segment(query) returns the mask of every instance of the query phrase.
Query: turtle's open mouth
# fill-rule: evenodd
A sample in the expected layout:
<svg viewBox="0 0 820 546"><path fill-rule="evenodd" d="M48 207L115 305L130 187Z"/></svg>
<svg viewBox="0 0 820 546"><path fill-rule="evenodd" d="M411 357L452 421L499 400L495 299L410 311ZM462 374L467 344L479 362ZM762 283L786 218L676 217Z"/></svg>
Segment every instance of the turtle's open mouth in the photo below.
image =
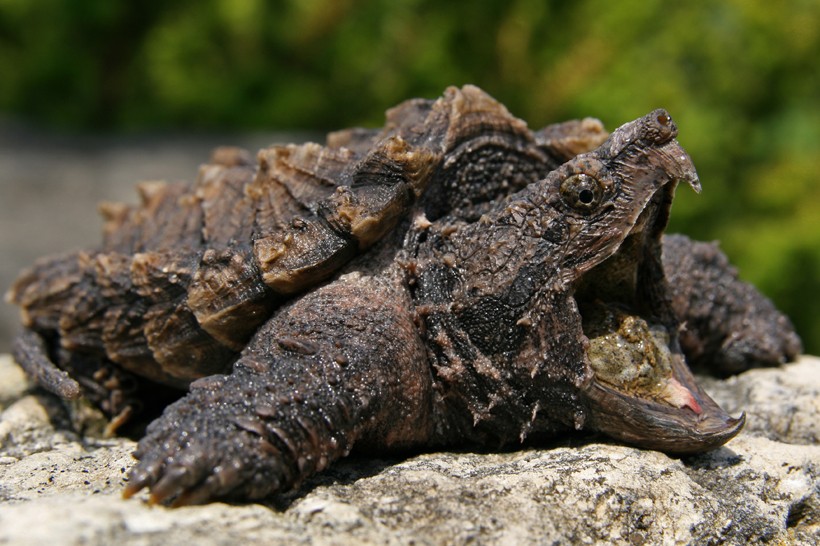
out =
<svg viewBox="0 0 820 546"><path fill-rule="evenodd" d="M660 256L660 236L666 224L676 184L668 183L657 191L640 214L630 232L614 254L587 272L576 287L575 296L582 318L584 335L590 340L587 355L593 375L585 390L591 410L587 426L634 445L674 453L700 452L720 446L738 433L746 417L732 418L697 385L686 363L678 342L679 322L671 311Z"/></svg>

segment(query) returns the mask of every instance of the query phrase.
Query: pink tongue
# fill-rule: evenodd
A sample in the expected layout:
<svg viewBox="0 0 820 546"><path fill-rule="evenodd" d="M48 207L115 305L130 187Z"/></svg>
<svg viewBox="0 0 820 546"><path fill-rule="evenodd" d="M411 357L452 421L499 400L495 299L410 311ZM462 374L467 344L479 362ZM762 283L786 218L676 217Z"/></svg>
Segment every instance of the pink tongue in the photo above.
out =
<svg viewBox="0 0 820 546"><path fill-rule="evenodd" d="M664 389L663 398L672 405L679 408L688 407L698 415L702 414L702 409L692 394L691 391L674 378L670 378L667 383Z"/></svg>

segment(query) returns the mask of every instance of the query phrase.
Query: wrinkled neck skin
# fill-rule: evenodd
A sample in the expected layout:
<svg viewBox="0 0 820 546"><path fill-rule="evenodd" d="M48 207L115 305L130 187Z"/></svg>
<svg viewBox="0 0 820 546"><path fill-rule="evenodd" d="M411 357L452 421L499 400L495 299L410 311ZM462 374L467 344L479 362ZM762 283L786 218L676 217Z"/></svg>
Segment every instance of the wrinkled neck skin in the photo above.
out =
<svg viewBox="0 0 820 546"><path fill-rule="evenodd" d="M606 309L624 308L672 333L668 347L660 348L675 375L672 380L686 396L650 393L650 404L668 404L673 422L680 411L701 411L703 393L693 385L677 344L677 325L668 304L660 259L660 237L667 219L675 184L683 179L699 191L697 177L688 157L674 139L677 130L666 112L656 111L616 130L599 149L571 160L542 180L515 194L473 224L445 217L431 224L419 217L410 235L414 249L410 282L418 316L423 325L436 386L437 433L441 442L470 440L487 445L524 441L528 436L589 427L627 442L670 450L679 440L656 441L641 432L659 411L666 419L665 408L648 408L642 398L601 384L588 356L590 341L585 334L581 306L605 300ZM686 428L691 424L661 421L651 434L663 436L666 428ZM617 415L627 407L631 422L622 422ZM693 412L694 422L703 417Z"/></svg>

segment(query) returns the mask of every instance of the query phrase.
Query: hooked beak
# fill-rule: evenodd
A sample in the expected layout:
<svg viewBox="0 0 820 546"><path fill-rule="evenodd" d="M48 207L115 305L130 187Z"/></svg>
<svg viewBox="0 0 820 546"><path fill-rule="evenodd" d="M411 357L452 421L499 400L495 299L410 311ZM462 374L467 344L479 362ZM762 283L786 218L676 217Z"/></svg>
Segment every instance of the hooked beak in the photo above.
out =
<svg viewBox="0 0 820 546"><path fill-rule="evenodd" d="M745 414L734 419L698 386L686 363L678 341L678 323L668 301L666 283L660 260L660 237L666 225L676 183L683 180L697 193L702 189L692 160L675 139L677 128L666 110L655 111L615 131L604 145L609 147L608 154L623 163L622 172L633 173L632 185L652 192L635 216L630 232L611 256L588 271L579 284L575 295L584 321L584 332L590 340L590 349L587 353L592 373L582 390L590 410L585 426L630 444L676 454L702 452L718 447L739 433L745 422ZM646 331L662 330L668 338L662 343L648 334L642 339L634 338L634 330L621 334L618 325L604 316L626 317L630 324L645 324ZM651 149L651 160L641 159L641 150Z"/></svg>
<svg viewBox="0 0 820 546"><path fill-rule="evenodd" d="M673 139L666 144L656 152L663 158L660 163L670 167L668 171L673 180L687 183L696 193L700 193L702 189L694 164L687 152L683 149L677 141Z"/></svg>
<svg viewBox="0 0 820 546"><path fill-rule="evenodd" d="M703 391L697 384L681 356L677 355L673 364L673 373L666 386L667 399L663 402L638 397L620 391L593 378L586 392L590 405L589 426L619 440L645 448L676 454L686 454L707 451L721 446L739 433L745 422L745 413L734 419Z"/></svg>

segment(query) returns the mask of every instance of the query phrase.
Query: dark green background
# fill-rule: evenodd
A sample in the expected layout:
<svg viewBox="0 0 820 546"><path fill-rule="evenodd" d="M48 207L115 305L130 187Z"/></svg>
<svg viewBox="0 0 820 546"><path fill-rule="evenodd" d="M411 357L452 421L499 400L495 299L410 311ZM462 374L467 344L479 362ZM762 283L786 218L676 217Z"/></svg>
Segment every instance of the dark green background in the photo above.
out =
<svg viewBox="0 0 820 546"><path fill-rule="evenodd" d="M358 124L379 125L385 108L412 96L437 97L447 85L473 83L484 88L534 127L573 117L596 116L612 128L659 106L667 107L680 125L680 139L697 164L705 191L699 197L681 188L671 228L704 239L719 239L746 279L755 283L793 317L810 353L820 353L820 189L817 178L820 137L820 3L815 0L746 0L674 2L655 0L509 1L355 0L212 0L117 2L110 0L0 0L0 116L61 131L252 130L323 130Z"/></svg>

